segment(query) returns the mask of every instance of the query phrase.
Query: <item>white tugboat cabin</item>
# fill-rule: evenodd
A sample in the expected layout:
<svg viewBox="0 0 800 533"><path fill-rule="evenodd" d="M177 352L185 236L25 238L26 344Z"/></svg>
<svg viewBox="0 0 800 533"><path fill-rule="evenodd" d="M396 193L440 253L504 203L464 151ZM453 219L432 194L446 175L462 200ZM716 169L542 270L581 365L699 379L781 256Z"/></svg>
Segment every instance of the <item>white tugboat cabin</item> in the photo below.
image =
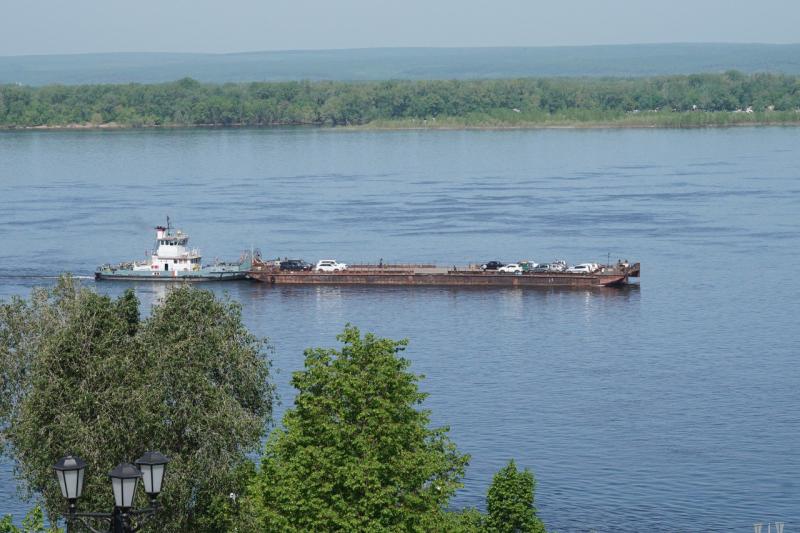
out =
<svg viewBox="0 0 800 533"><path fill-rule="evenodd" d="M189 236L180 230L176 230L171 227L168 216L166 226L156 226L156 251L152 254L150 262L136 263L133 270L137 271L180 272L201 270L201 256L197 249L191 249L187 248Z"/></svg>

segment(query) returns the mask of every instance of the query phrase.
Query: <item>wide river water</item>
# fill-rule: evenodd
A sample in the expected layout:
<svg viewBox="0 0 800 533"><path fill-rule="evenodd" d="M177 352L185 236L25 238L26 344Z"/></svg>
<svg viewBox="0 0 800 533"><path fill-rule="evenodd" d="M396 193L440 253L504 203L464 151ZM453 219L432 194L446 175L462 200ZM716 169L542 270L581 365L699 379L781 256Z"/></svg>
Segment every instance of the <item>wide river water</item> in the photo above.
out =
<svg viewBox="0 0 800 533"><path fill-rule="evenodd" d="M28 295L33 286L51 284L61 271L89 277L97 264L141 257L153 245L153 227L170 215L207 257L234 258L253 245L268 257L334 258L341 261L468 263L496 259L641 260L641 286L626 290L483 290L427 288L270 287L253 282L208 285L241 302L248 327L272 340L281 414L294 395L288 382L306 347L336 345L335 336L349 322L386 337L411 339L406 354L422 381L435 424L451 426L451 438L473 458L453 507L484 506L492 475L511 458L537 475L536 505L549 530L752 531L753 522L785 521L787 532L800 528L800 185L800 136L794 127L697 130L404 131L360 132L307 129L0 133L0 299ZM0 461L0 512L20 518L30 506L18 496L11 458ZM134 284L146 311L165 291L164 285ZM87 280L85 285L114 296L132 284Z"/></svg>

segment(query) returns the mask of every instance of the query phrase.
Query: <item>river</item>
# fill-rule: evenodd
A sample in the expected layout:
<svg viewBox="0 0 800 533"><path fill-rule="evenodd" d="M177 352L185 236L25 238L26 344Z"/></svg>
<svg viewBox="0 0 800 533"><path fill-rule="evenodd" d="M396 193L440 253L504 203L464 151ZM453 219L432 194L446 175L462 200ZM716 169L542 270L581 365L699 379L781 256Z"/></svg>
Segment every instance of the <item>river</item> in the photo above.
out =
<svg viewBox="0 0 800 533"><path fill-rule="evenodd" d="M89 277L97 264L140 257L153 245L153 227L169 216L209 258L232 258L254 245L267 257L334 258L341 261L462 263L500 260L642 261L641 286L626 290L483 290L420 288L271 287L248 282L208 286L241 302L248 327L272 340L280 405L276 417L291 403L290 373L301 367L304 347L336 345L335 336L347 322L384 336L408 339L413 372L421 373L435 425L450 425L453 441L473 458L453 507L482 507L491 476L511 458L536 472L536 505L549 530L752 531L753 522L785 521L787 532L800 526L800 368L800 280L800 155L797 129L780 127L684 130L342 131L312 129L34 132L0 132L0 299L29 294L33 286L51 284L61 271ZM11 459L0 460L0 512L20 518L30 505L20 499ZM162 285L134 284L146 311L165 289ZM87 280L83 282L101 293L118 294L131 284Z"/></svg>

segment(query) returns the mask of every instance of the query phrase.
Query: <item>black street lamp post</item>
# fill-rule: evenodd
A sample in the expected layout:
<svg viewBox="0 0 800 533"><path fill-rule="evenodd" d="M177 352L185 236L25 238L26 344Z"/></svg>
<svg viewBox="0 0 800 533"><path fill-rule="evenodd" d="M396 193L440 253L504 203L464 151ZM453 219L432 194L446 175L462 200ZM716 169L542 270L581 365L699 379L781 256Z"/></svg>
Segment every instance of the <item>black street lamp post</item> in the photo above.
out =
<svg viewBox="0 0 800 533"><path fill-rule="evenodd" d="M146 453L136 461L136 465L122 462L109 473L115 502L115 507L111 513L77 512L77 500L82 494L86 463L76 456L65 456L53 466L63 497L68 500L68 512L66 518L67 532L69 533L77 522L92 533L102 533L96 529L86 519L105 521L109 523L108 531L114 533L132 533L138 530L131 522L134 517L141 522L153 516L159 508L157 498L160 492L168 458L156 451ZM132 509L137 487L140 479L142 479L145 491L149 498L149 506L141 509Z"/></svg>

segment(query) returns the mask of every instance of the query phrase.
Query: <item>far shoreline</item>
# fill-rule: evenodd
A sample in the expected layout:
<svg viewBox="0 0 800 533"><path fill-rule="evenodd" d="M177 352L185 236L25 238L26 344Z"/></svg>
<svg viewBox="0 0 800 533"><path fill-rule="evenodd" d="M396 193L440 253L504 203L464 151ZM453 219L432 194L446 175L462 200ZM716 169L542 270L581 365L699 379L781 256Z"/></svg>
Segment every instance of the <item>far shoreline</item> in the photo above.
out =
<svg viewBox="0 0 800 533"><path fill-rule="evenodd" d="M748 74L732 71L721 74L714 73L636 78L540 78L453 80L397 80L362 82L312 81L298 82L243 82L219 85L186 78L163 84L58 85L37 87L0 85L0 128L8 130L98 131L131 129L246 128L310 127L340 131L363 130L497 130L695 128L739 126L800 126L800 76L769 74Z"/></svg>
<svg viewBox="0 0 800 533"><path fill-rule="evenodd" d="M88 123L82 124L23 126L0 126L0 132L41 131L60 132L81 131L182 130L228 130L247 129L258 130L281 129L310 129L332 131L491 131L518 130L547 130L656 129L680 130L685 129L719 129L743 127L800 127L800 119L788 121L780 121L761 120L694 124L672 124L620 122L587 122L496 124L472 125L468 124L448 123L433 124L429 123L410 124L405 122L394 124L384 122L333 126L321 124L279 124L259 125L245 124L147 125L95 124Z"/></svg>

